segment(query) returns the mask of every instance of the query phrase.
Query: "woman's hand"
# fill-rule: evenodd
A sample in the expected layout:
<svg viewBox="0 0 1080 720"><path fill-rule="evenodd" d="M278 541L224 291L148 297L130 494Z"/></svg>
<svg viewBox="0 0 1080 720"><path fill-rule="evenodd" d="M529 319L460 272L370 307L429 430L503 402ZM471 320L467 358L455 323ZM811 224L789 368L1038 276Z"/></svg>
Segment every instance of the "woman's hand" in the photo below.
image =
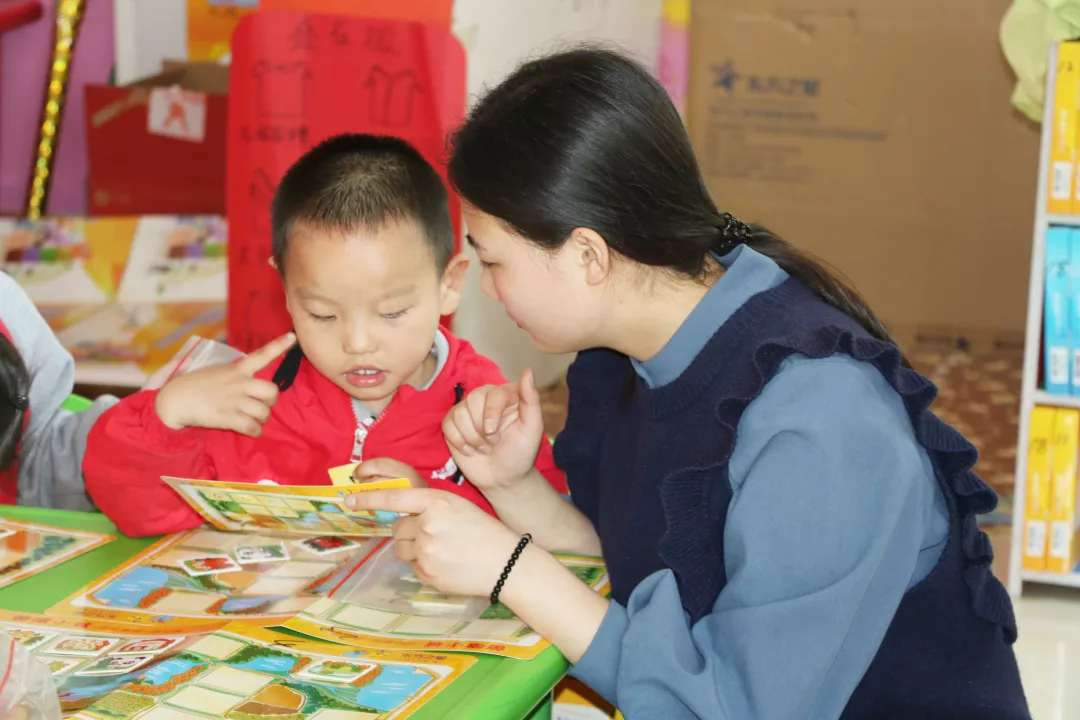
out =
<svg viewBox="0 0 1080 720"><path fill-rule="evenodd" d="M418 579L446 593L486 597L490 594L520 539L512 530L465 499L444 491L431 489L402 489L398 490L374 490L352 494L345 501L350 509L380 510L407 514L394 522L393 534L397 556L411 564Z"/></svg>
<svg viewBox="0 0 1080 720"><path fill-rule="evenodd" d="M544 433L540 396L535 387L531 370L525 370L520 382L477 388L449 412L443 423L443 431L456 465L467 479L481 491L497 489L513 485L525 477L534 467Z"/></svg>

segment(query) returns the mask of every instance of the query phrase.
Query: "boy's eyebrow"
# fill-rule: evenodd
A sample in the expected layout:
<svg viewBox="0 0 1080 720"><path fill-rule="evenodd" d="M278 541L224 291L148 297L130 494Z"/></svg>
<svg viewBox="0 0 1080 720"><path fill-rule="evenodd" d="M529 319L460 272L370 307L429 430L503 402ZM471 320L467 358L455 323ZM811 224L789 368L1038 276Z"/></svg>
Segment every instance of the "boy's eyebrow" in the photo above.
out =
<svg viewBox="0 0 1080 720"><path fill-rule="evenodd" d="M317 293L309 291L301 287L297 291L301 298L307 300L315 300L327 302L333 302L330 299Z"/></svg>
<svg viewBox="0 0 1080 720"><path fill-rule="evenodd" d="M411 294L417 289L416 284L400 287L387 292L380 296L379 300L391 299Z"/></svg>
<svg viewBox="0 0 1080 720"><path fill-rule="evenodd" d="M379 296L379 300L392 299L408 295L416 291L417 287L414 283L406 286L402 286L387 292ZM334 300L314 292L309 291L300 287L297 291L301 298L305 300L313 300L331 303L335 302Z"/></svg>
<svg viewBox="0 0 1080 720"><path fill-rule="evenodd" d="M467 233L466 237L468 244L476 250L481 250L482 248L480 245L472 235Z"/></svg>

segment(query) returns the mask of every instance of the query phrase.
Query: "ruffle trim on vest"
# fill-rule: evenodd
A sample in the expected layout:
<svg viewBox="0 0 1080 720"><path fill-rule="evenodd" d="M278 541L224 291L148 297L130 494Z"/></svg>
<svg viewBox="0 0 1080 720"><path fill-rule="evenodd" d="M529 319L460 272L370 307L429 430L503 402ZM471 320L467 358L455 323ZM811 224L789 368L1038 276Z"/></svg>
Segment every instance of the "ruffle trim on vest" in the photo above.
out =
<svg viewBox="0 0 1080 720"><path fill-rule="evenodd" d="M716 418L739 417L777 372L782 361L797 353L816 360L840 353L873 365L902 398L919 441L931 455L938 473L956 493L956 521L960 523L960 547L964 560L964 580L969 588L973 610L981 617L1002 627L1009 644L1015 641L1017 634L1015 616L1007 592L991 571L992 551L988 537L978 527L976 516L993 510L997 504L996 493L971 471L979 454L964 437L929 411L938 391L930 381L903 365L901 353L895 346L869 337L857 337L850 329L828 324L805 334L797 342L765 341L754 353L754 368L745 397L727 398L716 409ZM660 543L661 556L678 577L696 571L671 562L682 556L713 562L720 546L715 537L705 533L689 539L679 529L716 520L703 516L711 506L708 496L707 469L703 469L683 471L664 479L661 495L669 529ZM736 428L719 419L722 431L720 439L725 465L734 447ZM703 597L683 598L694 622L709 611ZM697 594L703 596L709 591L713 602L720 588L712 586Z"/></svg>

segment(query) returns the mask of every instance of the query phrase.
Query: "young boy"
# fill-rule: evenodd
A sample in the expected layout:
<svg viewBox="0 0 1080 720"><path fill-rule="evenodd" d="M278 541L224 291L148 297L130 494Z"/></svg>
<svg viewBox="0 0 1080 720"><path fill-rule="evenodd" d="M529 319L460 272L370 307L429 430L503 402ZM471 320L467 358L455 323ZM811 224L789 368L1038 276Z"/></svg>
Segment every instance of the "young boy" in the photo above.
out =
<svg viewBox="0 0 1080 720"><path fill-rule="evenodd" d="M246 482L270 481L282 485L327 485L329 468L360 461L355 477L402 477L464 496L491 513L491 507L480 493L457 473L440 428L445 415L470 389L505 382L496 365L438 326L440 317L456 311L468 260L454 252L454 235L444 185L434 169L407 142L387 137L344 135L327 140L303 156L283 177L272 202L273 259L282 278L294 331L233 364L199 370L177 377L158 391L144 391L126 399L102 417L92 433L84 467L89 494L125 535L142 537L198 527L202 519L160 479L162 475ZM559 492L565 492L565 482L545 442L536 466Z"/></svg>

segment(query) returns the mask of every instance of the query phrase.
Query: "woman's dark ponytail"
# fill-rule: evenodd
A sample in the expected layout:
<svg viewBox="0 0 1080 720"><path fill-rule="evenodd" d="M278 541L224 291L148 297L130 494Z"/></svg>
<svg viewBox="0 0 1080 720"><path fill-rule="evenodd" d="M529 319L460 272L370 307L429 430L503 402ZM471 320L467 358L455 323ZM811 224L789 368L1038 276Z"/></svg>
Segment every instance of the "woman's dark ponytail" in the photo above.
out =
<svg viewBox="0 0 1080 720"><path fill-rule="evenodd" d="M30 381L29 374L19 352L6 336L0 333L0 472L10 467L17 458L18 448L22 437L24 418L27 411Z"/></svg>
<svg viewBox="0 0 1080 720"><path fill-rule="evenodd" d="M790 276L796 278L809 288L825 302L856 320L871 336L891 344L896 344L887 328L852 286L824 263L758 225L748 225L727 213L719 213L717 241L713 249L719 254L725 254L741 243L771 259Z"/></svg>

